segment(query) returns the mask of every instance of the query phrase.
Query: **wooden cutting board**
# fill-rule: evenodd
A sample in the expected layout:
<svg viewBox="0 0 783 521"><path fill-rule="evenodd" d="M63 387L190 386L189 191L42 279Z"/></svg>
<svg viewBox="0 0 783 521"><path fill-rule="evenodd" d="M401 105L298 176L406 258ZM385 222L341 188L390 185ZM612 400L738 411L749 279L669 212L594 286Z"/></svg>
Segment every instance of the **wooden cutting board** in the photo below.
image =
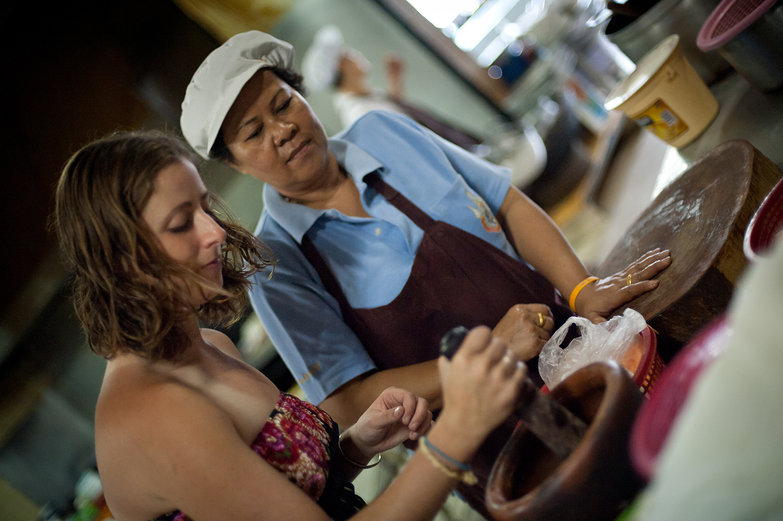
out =
<svg viewBox="0 0 783 521"><path fill-rule="evenodd" d="M596 275L605 276L621 270L645 252L656 247L669 248L673 264L658 276L660 283L657 289L633 300L614 312L619 315L627 307L637 310L659 334L683 345L727 307L736 284L746 265L742 247L746 226L765 196L783 175L777 166L745 140L731 140L720 145L704 156L664 189L633 224L596 270Z"/></svg>

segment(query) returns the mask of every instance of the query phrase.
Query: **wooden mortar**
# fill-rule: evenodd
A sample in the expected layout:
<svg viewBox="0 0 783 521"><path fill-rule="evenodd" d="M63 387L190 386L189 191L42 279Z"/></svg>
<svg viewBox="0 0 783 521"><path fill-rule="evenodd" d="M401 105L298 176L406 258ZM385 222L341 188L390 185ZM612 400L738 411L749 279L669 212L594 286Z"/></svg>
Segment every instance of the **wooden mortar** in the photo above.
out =
<svg viewBox="0 0 783 521"><path fill-rule="evenodd" d="M550 396L588 424L588 428L580 443L566 459L562 460L523 424L516 429L493 466L487 488L486 505L492 516L499 521L586 521L613 520L625 507L645 483L632 469L629 456L629 437L636 413L643 402L643 396L627 371L615 362L598 362L576 371L553 389Z"/></svg>

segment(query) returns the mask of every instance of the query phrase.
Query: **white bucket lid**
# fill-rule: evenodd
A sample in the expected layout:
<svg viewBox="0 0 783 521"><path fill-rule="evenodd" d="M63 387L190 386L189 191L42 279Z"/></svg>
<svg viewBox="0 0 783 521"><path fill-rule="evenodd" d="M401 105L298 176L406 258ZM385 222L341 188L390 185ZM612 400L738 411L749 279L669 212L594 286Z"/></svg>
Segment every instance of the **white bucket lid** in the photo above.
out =
<svg viewBox="0 0 783 521"><path fill-rule="evenodd" d="M641 58L634 71L610 92L604 105L607 110L613 110L617 108L640 90L660 69L663 65L670 57L679 44L679 36L675 34L667 37Z"/></svg>

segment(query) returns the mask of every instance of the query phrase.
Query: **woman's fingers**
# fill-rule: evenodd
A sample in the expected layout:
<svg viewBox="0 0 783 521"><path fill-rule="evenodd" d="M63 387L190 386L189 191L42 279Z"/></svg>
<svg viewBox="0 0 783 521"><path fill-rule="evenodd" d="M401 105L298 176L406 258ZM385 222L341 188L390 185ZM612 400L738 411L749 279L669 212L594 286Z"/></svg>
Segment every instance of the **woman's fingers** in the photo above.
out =
<svg viewBox="0 0 783 521"><path fill-rule="evenodd" d="M487 357L490 364L495 365L502 362L508 355L509 350L507 344L496 337L491 337L489 345L487 349Z"/></svg>
<svg viewBox="0 0 783 521"><path fill-rule="evenodd" d="M550 308L546 304L536 303L531 304L518 304L512 307L509 313L514 312L518 320L524 321L533 326L533 328L537 328L551 332L554 326L554 318Z"/></svg>
<svg viewBox="0 0 783 521"><path fill-rule="evenodd" d="M449 362L444 356L438 360L444 395L444 407L441 419L445 416L459 418L458 424L465 426L466 432L488 432L501 421L511 410L519 385L525 374L526 367L506 342L490 335L488 331L473 331L466 338L462 347ZM473 342L484 343L483 348L477 348Z"/></svg>
<svg viewBox="0 0 783 521"><path fill-rule="evenodd" d="M407 422L408 427L411 431L415 431L422 427L422 426L426 421L429 413L427 400L421 397L417 397L414 410L412 412L409 423Z"/></svg>
<svg viewBox="0 0 783 521"><path fill-rule="evenodd" d="M542 331L549 333L554 329L554 318L549 307L542 304L536 306L540 309L533 308L529 309L528 317L537 329L536 333L538 334Z"/></svg>
<svg viewBox="0 0 783 521"><path fill-rule="evenodd" d="M651 278L666 268L671 264L671 257L668 252L667 250L649 259L638 272L641 279L649 279Z"/></svg>
<svg viewBox="0 0 783 521"><path fill-rule="evenodd" d="M626 268L625 272L638 272L643 270L650 266L663 260L670 259L670 250L661 250L659 247L640 256L637 260L633 262Z"/></svg>
<svg viewBox="0 0 783 521"><path fill-rule="evenodd" d="M651 279L653 277L671 264L670 250L661 250L657 248L643 255L636 261L632 263L618 275L624 285L629 286L635 283Z"/></svg>
<svg viewBox="0 0 783 521"><path fill-rule="evenodd" d="M538 351L550 337L555 325L554 318L549 307L543 304L535 304L533 305L526 305L526 318L529 323L532 324L531 333L538 341Z"/></svg>
<svg viewBox="0 0 783 521"><path fill-rule="evenodd" d="M643 266L647 264L652 260L659 258L663 256L668 255L668 250L661 250L661 248L656 248L644 253L637 259L630 264L629 267L636 267Z"/></svg>
<svg viewBox="0 0 783 521"><path fill-rule="evenodd" d="M467 354L472 354L479 353L488 347L492 338L492 331L487 327L481 325L470 330L466 336L457 352L463 351Z"/></svg>
<svg viewBox="0 0 783 521"><path fill-rule="evenodd" d="M502 364L516 363L517 358L506 342L491 334L491 331L485 327L477 327L470 331L466 337L460 349L454 356L468 357L476 361L482 361L489 368Z"/></svg>
<svg viewBox="0 0 783 521"><path fill-rule="evenodd" d="M663 250L657 248L646 253L623 270L609 277L603 281L623 292L627 297L632 298L630 295L637 296L645 292L655 288L658 284L657 280L651 279L671 264L671 258L669 250ZM598 286L602 286L606 287L604 283Z"/></svg>
<svg viewBox="0 0 783 521"><path fill-rule="evenodd" d="M655 248L645 253L622 270L606 277L585 288L581 302L577 302L579 313L595 323L608 317L611 312L627 302L657 287L659 283L655 276L671 265L672 260L669 250Z"/></svg>
<svg viewBox="0 0 783 521"><path fill-rule="evenodd" d="M497 394L493 395L493 399L501 402L505 402L507 408L502 415L504 417L512 411L515 399L518 394L521 383L527 375L527 366L520 360L509 350L508 356L504 356L503 360L496 369L499 372L498 381L503 383L496 390Z"/></svg>
<svg viewBox="0 0 783 521"><path fill-rule="evenodd" d="M427 416L418 426L415 430L409 430L408 437L410 440L414 440L418 439L422 435L426 434L431 427L433 423L432 414L430 411L427 411Z"/></svg>
<svg viewBox="0 0 783 521"><path fill-rule="evenodd" d="M512 350L508 349L507 350L498 366L504 377L507 378L511 376L516 372L523 368L526 370L525 364L516 356Z"/></svg>

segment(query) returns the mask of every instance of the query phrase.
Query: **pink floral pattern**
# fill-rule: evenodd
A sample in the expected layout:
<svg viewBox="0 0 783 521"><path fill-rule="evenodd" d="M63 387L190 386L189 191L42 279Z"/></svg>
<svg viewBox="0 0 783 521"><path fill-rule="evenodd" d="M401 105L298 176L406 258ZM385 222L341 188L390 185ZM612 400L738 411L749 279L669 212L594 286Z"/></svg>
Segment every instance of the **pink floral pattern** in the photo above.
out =
<svg viewBox="0 0 783 521"><path fill-rule="evenodd" d="M255 440L251 445L252 449L269 463L283 473L313 499L317 501L323 492L328 476L330 433L336 427L330 416L315 406L286 393L281 393L275 409Z"/></svg>

